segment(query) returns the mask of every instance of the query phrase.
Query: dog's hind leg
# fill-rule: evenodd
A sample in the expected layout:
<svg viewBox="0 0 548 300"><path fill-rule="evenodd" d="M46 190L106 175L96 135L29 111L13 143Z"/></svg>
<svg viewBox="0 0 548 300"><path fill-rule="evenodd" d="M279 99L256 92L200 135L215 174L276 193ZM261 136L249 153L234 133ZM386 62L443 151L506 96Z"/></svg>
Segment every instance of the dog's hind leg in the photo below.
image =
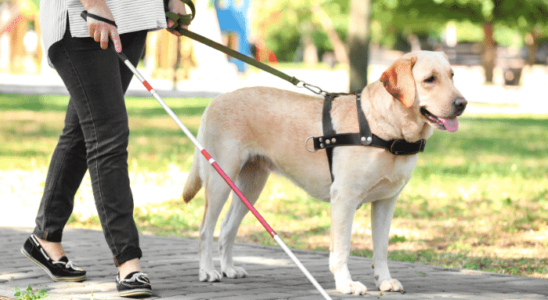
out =
<svg viewBox="0 0 548 300"><path fill-rule="evenodd" d="M242 202L236 194L232 193L233 194L231 206L227 214L222 223L219 241L219 245L221 268L223 275L229 278L241 278L247 276L247 272L241 267L234 266L233 257L233 247L238 229L244 217L249 210ZM255 204L270 174L270 170L259 160L251 160L246 163L240 172L237 178L236 185L251 204Z"/></svg>
<svg viewBox="0 0 548 300"><path fill-rule="evenodd" d="M221 280L222 276L215 268L212 257L213 245L213 238L214 232L218 218L227 199L230 193L231 187L225 183L222 177L213 170L213 168L208 168L206 172L205 180L205 205L204 216L200 228L200 261L199 280L212 282ZM235 178L238 174L241 166L238 157L233 155L229 157L225 154L219 161L225 172L230 178Z"/></svg>

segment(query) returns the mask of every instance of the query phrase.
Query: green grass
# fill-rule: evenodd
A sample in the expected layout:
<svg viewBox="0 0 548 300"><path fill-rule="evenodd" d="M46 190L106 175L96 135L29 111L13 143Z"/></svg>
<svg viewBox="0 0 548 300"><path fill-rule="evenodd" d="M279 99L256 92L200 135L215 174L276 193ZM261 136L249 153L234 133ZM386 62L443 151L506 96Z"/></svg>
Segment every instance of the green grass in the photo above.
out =
<svg viewBox="0 0 548 300"><path fill-rule="evenodd" d="M22 291L17 287L15 287L15 291L14 296L16 300L20 299L23 300L34 300L49 299L48 291L44 289L40 290L33 290L33 289L30 285L25 289L27 290ZM38 291L35 294L34 291Z"/></svg>
<svg viewBox="0 0 548 300"><path fill-rule="evenodd" d="M11 169L15 168L26 169L31 168L29 158L33 158L39 165L47 165L50 157L62 128L64 115L68 101L68 97L47 95L43 96L27 95L0 95L0 109L5 121L0 132L0 169ZM164 171L170 163L182 164L189 168L191 160L184 164L192 154L193 145L179 128L154 99L148 98L128 97L126 101L128 113L130 117L130 166L134 162L142 169L150 171ZM165 101L176 114L180 116L187 127L196 135L199 124L201 114L211 99L195 98L166 98Z"/></svg>
<svg viewBox="0 0 548 300"><path fill-rule="evenodd" d="M548 278L548 220L548 116L466 115L460 118L460 130L453 134L438 131L428 140L425 153L421 153L411 181L405 189L397 203L390 238L389 259L456 268L462 268ZM62 127L67 98L58 96L38 96L0 95L0 145L0 170L31 170L46 167ZM188 172L192 161L193 146L153 98L129 98L127 102L131 130L129 151L130 169L139 172L164 172L173 164ZM259 211L290 247L323 251L329 251L330 209L329 204L316 201L283 178L272 176L256 206ZM197 197L187 205L180 199L136 207L135 218L141 232L172 236L196 237L203 213L204 203L203 193L199 193ZM372 246L369 205L364 205L354 216L352 255L371 256ZM165 100L192 132L197 133L201 114L211 99L185 98ZM240 229L238 241L271 245L275 243L253 216L247 215ZM98 217L83 220L78 216L72 216L70 226L99 227ZM155 183L162 185L166 179L159 176Z"/></svg>

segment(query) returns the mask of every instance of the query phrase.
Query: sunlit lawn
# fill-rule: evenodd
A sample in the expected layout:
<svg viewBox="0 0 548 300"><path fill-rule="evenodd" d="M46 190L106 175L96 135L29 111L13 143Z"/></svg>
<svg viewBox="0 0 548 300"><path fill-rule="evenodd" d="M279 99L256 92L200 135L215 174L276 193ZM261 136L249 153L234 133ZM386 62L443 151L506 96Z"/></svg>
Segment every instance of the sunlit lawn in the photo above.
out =
<svg viewBox="0 0 548 300"><path fill-rule="evenodd" d="M428 140L426 151L421 154L413 178L402 194L397 205L392 225L389 259L420 263L548 278L548 116L493 116L465 114L461 119L458 133L437 132ZM60 133L67 99L60 96L41 96L0 95L0 171L45 168ZM131 170L145 173L163 172L175 165L188 172L192 160L193 146L176 125L152 98L127 98L131 132L129 157ZM290 247L323 251L329 251L329 204L316 201L284 179L272 176L256 206L259 211ZM173 236L196 237L203 213L204 200L202 192L188 205L178 198L162 203L136 207L135 216L141 232ZM352 255L372 256L372 249L369 205L364 205L356 214L353 228ZM166 101L193 132L197 132L201 114L210 99L173 98ZM276 244L252 215L247 215L240 230L238 241L265 244ZM75 215L71 220L70 226L98 227L98 219L94 217L84 220ZM154 177L153 184L165 185L165 177Z"/></svg>

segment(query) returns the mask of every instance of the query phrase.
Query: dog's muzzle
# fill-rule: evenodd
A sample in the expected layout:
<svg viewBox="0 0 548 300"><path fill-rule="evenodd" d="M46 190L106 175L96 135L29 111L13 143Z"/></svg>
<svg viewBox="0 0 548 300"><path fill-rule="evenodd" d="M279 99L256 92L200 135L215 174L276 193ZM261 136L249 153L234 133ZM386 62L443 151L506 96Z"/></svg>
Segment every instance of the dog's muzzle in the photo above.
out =
<svg viewBox="0 0 548 300"><path fill-rule="evenodd" d="M466 99L462 97L458 97L453 100L452 105L455 112L455 115L458 116L462 115L468 103Z"/></svg>

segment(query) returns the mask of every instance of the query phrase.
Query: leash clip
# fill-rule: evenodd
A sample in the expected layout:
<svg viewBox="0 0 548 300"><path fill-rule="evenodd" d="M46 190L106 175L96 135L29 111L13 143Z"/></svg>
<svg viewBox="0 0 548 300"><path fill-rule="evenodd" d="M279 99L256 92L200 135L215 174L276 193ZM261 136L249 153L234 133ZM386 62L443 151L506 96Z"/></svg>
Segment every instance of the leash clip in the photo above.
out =
<svg viewBox="0 0 548 300"><path fill-rule="evenodd" d="M301 88L305 88L314 93L318 95L326 96L328 93L320 88L320 87L306 83L306 82L301 81L302 85L297 84L297 87Z"/></svg>

